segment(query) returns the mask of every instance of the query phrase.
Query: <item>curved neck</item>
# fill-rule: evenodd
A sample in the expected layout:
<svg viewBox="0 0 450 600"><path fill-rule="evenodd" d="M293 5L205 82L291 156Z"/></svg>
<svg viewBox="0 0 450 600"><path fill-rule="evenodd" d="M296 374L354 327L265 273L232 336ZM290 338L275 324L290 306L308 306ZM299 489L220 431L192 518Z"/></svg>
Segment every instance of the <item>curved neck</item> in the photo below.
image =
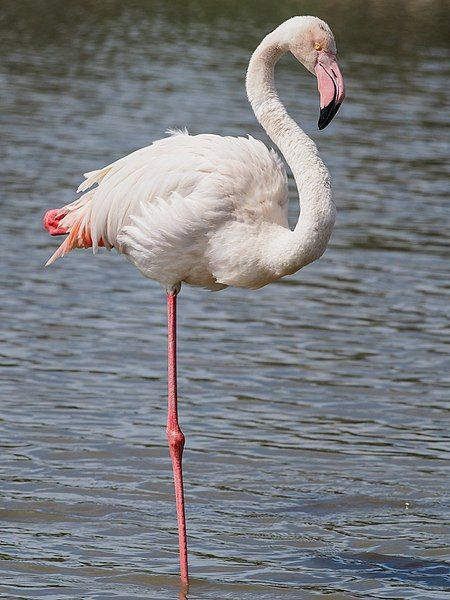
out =
<svg viewBox="0 0 450 600"><path fill-rule="evenodd" d="M249 63L246 80L247 95L256 117L271 139L280 149L292 171L297 186L301 208L301 214L289 242L291 259L296 263L298 268L318 258L324 251L330 237L335 218L335 207L333 202L329 172L320 158L316 145L288 114L280 100L274 84L274 67L286 50L277 41L276 29L264 39L254 52Z"/></svg>

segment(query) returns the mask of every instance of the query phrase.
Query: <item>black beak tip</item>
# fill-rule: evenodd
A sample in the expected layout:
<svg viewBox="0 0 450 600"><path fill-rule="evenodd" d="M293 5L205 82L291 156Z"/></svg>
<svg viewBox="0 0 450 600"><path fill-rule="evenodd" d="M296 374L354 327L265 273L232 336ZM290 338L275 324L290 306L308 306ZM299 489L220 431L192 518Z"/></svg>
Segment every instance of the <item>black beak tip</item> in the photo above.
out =
<svg viewBox="0 0 450 600"><path fill-rule="evenodd" d="M318 126L319 130L322 130L329 125L332 120L339 109L341 103L335 103L333 99L327 106L321 109L319 118L318 122Z"/></svg>

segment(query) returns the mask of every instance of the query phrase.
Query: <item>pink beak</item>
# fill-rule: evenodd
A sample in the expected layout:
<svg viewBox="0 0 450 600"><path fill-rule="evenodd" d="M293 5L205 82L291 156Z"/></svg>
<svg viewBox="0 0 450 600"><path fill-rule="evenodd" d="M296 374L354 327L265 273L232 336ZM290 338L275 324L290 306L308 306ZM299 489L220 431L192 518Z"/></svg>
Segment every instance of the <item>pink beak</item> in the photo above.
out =
<svg viewBox="0 0 450 600"><path fill-rule="evenodd" d="M318 88L320 96L320 115L318 125L320 130L324 129L331 121L337 112L341 104L345 97L345 88L343 76L336 61L335 55L324 51L320 51L318 57L318 61L316 65L315 70L318 82Z"/></svg>

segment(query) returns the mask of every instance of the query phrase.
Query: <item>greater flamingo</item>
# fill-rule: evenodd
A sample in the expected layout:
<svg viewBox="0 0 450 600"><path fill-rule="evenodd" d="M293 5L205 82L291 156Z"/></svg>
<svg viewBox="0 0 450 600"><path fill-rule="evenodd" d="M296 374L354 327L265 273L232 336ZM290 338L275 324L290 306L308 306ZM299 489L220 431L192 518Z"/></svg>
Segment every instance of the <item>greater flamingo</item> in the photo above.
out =
<svg viewBox="0 0 450 600"><path fill-rule="evenodd" d="M319 155L315 144L289 116L279 98L274 83L274 67L281 56L290 51L298 61L317 77L321 108L318 126L321 130L330 123L344 98L344 81L336 61L336 47L334 37L328 25L314 16L297 16L286 21L265 37L253 54L249 63L246 80L247 95L256 117L269 136L282 152L294 175L301 203L301 214L293 232L288 225L287 175L281 159L261 142L251 138L237 138L206 134L192 136L185 132L172 132L171 136L136 151L101 169L85 174L85 180L78 189L84 195L63 208L50 210L44 215L44 226L51 235L69 234L47 263L52 263L73 249L92 247L94 254L100 245L123 253L146 277L158 281L166 291L168 314L168 402L167 435L173 468L179 539L181 581L188 584L188 566L182 464L182 455L185 439L178 422L176 359L176 298L183 282L213 290L233 286L256 289L295 272L320 257L325 251L336 218L329 174Z"/></svg>

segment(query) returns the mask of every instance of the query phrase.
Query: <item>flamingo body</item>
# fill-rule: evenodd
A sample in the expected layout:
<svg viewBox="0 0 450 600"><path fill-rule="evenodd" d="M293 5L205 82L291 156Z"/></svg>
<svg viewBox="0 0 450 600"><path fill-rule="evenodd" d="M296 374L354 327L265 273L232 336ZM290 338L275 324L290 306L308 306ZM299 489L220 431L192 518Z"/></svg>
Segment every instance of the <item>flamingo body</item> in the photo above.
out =
<svg viewBox="0 0 450 600"><path fill-rule="evenodd" d="M230 285L257 288L283 275L274 264L264 260L264 247L271 238L288 232L287 209L287 178L284 166L277 154L255 139L202 135L192 136L182 132L177 132L88 175L79 190L96 186L64 209L58 226L69 231L78 225L77 236L55 253L49 263L75 247L106 245L124 253L145 276L158 281L168 290L181 282L216 290Z"/></svg>
<svg viewBox="0 0 450 600"><path fill-rule="evenodd" d="M257 119L283 154L291 169L297 185L301 207L299 219L293 231L288 226L287 176L283 163L278 154L253 138L225 137L209 134L192 136L180 131L130 154L99 170L88 173L77 191L83 194L71 204L46 212L44 225L51 235L68 235L47 264L77 248L93 247L94 253L100 245L123 253L146 277L158 281L167 291L168 321L168 409L167 432L174 476L179 536L181 579L188 583L187 545L182 468L182 456L185 439L178 422L176 363L176 297L183 282L217 291L228 286L258 288L298 270L321 256L327 247L335 220L335 210L329 174L319 155L315 144L291 118L278 97L274 83L274 67L283 54L289 52L312 73L317 76L321 111L318 125L321 130L332 120L345 96L343 78L336 61L336 44L328 25L315 17L293 17L265 37L251 57L246 80L247 95Z"/></svg>

